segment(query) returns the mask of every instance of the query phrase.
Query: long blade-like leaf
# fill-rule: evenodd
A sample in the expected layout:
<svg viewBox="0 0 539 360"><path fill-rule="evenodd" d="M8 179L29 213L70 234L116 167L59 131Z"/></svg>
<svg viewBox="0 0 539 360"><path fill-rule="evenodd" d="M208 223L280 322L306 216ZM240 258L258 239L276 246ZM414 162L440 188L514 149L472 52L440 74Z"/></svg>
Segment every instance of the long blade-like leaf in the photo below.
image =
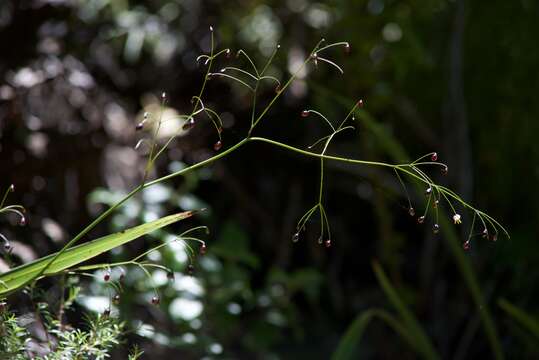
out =
<svg viewBox="0 0 539 360"><path fill-rule="evenodd" d="M356 350L359 345L361 339L366 328L372 319L377 317L383 321L400 335L408 344L417 349L417 345L408 329L403 325L393 316L389 313L381 309L369 309L360 314L349 327L346 332L342 337L335 351L332 356L332 360L349 360L358 358L358 354L356 354Z"/></svg>
<svg viewBox="0 0 539 360"><path fill-rule="evenodd" d="M528 330L537 339L539 339L539 321L529 314L516 306L512 304L508 301L504 299L500 299L497 304L514 320L519 324Z"/></svg>
<svg viewBox="0 0 539 360"><path fill-rule="evenodd" d="M380 265L376 262L373 262L373 269L380 285L390 301L397 311L405 325L412 334L418 349L426 359L437 359L439 358L429 339L419 323L412 313L401 299L389 281Z"/></svg>
<svg viewBox="0 0 539 360"><path fill-rule="evenodd" d="M191 216L193 212L190 211L172 215L113 234L84 243L70 248L64 251L43 273L41 277L55 274L70 268L119 246L134 240L155 230L171 224ZM51 254L34 261L14 268L7 272L0 274L0 296L4 296L17 290L38 274L51 260L57 254Z"/></svg>

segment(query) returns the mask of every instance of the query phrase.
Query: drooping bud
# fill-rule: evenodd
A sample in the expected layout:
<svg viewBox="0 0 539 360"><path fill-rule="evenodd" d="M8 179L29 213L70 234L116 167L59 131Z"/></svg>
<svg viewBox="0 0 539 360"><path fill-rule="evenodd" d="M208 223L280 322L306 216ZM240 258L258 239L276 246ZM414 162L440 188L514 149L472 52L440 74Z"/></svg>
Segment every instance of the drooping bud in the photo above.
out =
<svg viewBox="0 0 539 360"><path fill-rule="evenodd" d="M27 222L26 219L26 217L24 216L22 216L19 221L19 226L25 226Z"/></svg>
<svg viewBox="0 0 539 360"><path fill-rule="evenodd" d="M299 234L300 236L299 232L296 232L292 237L292 241L295 243L299 241Z"/></svg>
<svg viewBox="0 0 539 360"><path fill-rule="evenodd" d="M159 297L155 296L153 296L151 300L151 302L153 305L157 305L161 302L160 301Z"/></svg>
<svg viewBox="0 0 539 360"><path fill-rule="evenodd" d="M107 282L109 281L111 276L110 272L106 271L103 277L103 279L106 283Z"/></svg>
<svg viewBox="0 0 539 360"><path fill-rule="evenodd" d="M433 227L433 232L434 234L438 234L440 226L439 228L439 224L434 224Z"/></svg>
<svg viewBox="0 0 539 360"><path fill-rule="evenodd" d="M363 108L364 106L364 101L363 99L359 99L357 103L357 105L359 108Z"/></svg>
<svg viewBox="0 0 539 360"><path fill-rule="evenodd" d="M438 156L436 152L432 153L431 157L431 161L436 162L438 160Z"/></svg>
<svg viewBox="0 0 539 360"><path fill-rule="evenodd" d="M5 241L4 244L4 248L5 252L9 252L12 248L12 247L9 241Z"/></svg>
<svg viewBox="0 0 539 360"><path fill-rule="evenodd" d="M351 52L351 47L349 43L347 43L349 42L345 43L344 48L345 54L349 55Z"/></svg>
<svg viewBox="0 0 539 360"><path fill-rule="evenodd" d="M447 175L448 171L448 167L445 165L444 165L441 170L442 175Z"/></svg>
<svg viewBox="0 0 539 360"><path fill-rule="evenodd" d="M488 239L489 234L487 228L484 228L483 232L482 230L482 237L486 239L487 237Z"/></svg>
<svg viewBox="0 0 539 360"><path fill-rule="evenodd" d="M182 130L187 131L191 129L195 126L195 120L192 117L183 124Z"/></svg>
<svg viewBox="0 0 539 360"><path fill-rule="evenodd" d="M471 246L470 242L468 239L465 243L464 241L463 248L466 251L470 250Z"/></svg>
<svg viewBox="0 0 539 360"><path fill-rule="evenodd" d="M214 30L213 26L210 25L209 27L209 31L211 32L215 31Z"/></svg>
<svg viewBox="0 0 539 360"><path fill-rule="evenodd" d="M419 224L423 224L425 220L425 216L419 216L417 220Z"/></svg>
<svg viewBox="0 0 539 360"><path fill-rule="evenodd" d="M215 151L219 151L222 147L222 143L221 140L218 140L214 145L213 147Z"/></svg>
<svg viewBox="0 0 539 360"><path fill-rule="evenodd" d="M15 191L15 187L14 184L11 184L9 188L10 193L11 192L14 192Z"/></svg>
<svg viewBox="0 0 539 360"><path fill-rule="evenodd" d="M305 118L305 117L309 116L309 111L307 110L303 110L301 113L301 117Z"/></svg>
<svg viewBox="0 0 539 360"><path fill-rule="evenodd" d="M439 204L439 200L435 200L433 203L433 208L436 209L437 208Z"/></svg>
<svg viewBox="0 0 539 360"><path fill-rule="evenodd" d="M142 130L144 126L144 122L141 122L137 124L135 128L136 131L138 131Z"/></svg>
<svg viewBox="0 0 539 360"><path fill-rule="evenodd" d="M167 98L167 96L166 92L162 92L161 97L164 102Z"/></svg>
<svg viewBox="0 0 539 360"><path fill-rule="evenodd" d="M231 57L231 50L227 48L225 52L225 57L228 59L232 58Z"/></svg>
<svg viewBox="0 0 539 360"><path fill-rule="evenodd" d="M200 248L200 253L201 255L205 255L207 251L207 248L205 244L202 244Z"/></svg>
<svg viewBox="0 0 539 360"><path fill-rule="evenodd" d="M415 209L412 207L411 206L408 210L409 215L413 217L414 215L415 217Z"/></svg>
<svg viewBox="0 0 539 360"><path fill-rule="evenodd" d="M281 90L281 86L279 85L278 84L275 88L275 93L278 94Z"/></svg>
<svg viewBox="0 0 539 360"><path fill-rule="evenodd" d="M429 186L425 191L425 195L429 196L430 194L431 196L432 191L432 187Z"/></svg>
<svg viewBox="0 0 539 360"><path fill-rule="evenodd" d="M323 239L321 235L318 239L318 244L323 244Z"/></svg>
<svg viewBox="0 0 539 360"><path fill-rule="evenodd" d="M327 248L331 247L332 244L330 239L327 239L325 242L325 247Z"/></svg>

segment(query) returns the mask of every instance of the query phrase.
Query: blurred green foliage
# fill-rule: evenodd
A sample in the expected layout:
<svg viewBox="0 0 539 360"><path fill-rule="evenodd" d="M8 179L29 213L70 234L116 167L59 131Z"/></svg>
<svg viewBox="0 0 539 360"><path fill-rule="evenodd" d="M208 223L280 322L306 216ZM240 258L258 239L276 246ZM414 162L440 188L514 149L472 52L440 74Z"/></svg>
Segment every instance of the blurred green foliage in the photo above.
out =
<svg viewBox="0 0 539 360"><path fill-rule="evenodd" d="M170 107L181 111L200 87L203 70L196 67L195 58L209 48L208 26L214 25L220 48L244 49L260 60L279 43L281 48L270 73L284 79L293 61L305 55L320 38L351 43L350 57L336 51L334 57L345 70L344 77L323 65L309 71L270 112L269 119L256 131L303 148L323 133L323 127L298 116L305 107L319 110L331 118L340 118L359 97L367 103L357 130L332 145L330 152L373 160L400 162L435 150L449 166L449 176L440 180L507 225L512 239L499 238L495 244L476 236L470 252L462 252L458 243L466 238L471 219L465 217L461 232L442 222L442 232L434 237L429 223L422 227L407 215L407 203L392 173L327 163L326 182L327 210L334 234L334 246L328 251L317 244L314 231L296 245L291 242L295 221L317 196L318 163L262 146L244 149L227 159L130 200L107 224L95 230L95 237L181 210L204 207L209 209L182 227L164 231L114 252L109 260L124 260L192 225L209 225L208 254L195 260L195 276L184 274L191 259L183 246L170 245L152 254L152 259L174 269L174 283L158 270L151 275L163 298L159 307L148 305L154 290L139 270L128 271L118 314L134 332L127 334L128 343L139 343L147 359L180 356L184 358L329 358L358 314L390 318L405 323L400 309L408 309L424 336L413 333L411 344L426 336L440 358L466 359L495 356L496 342L507 359L537 358L538 340L534 330L537 317L537 244L539 155L536 93L539 86L537 37L539 4L533 1L400 1L378 0L312 2L307 0L287 1L69 1L25 0L0 3L0 40L4 47L0 61L0 155L2 184L16 183L18 200L28 209L29 227L17 230L2 222L2 234L32 247L33 256L50 253L137 181L144 159L131 148L137 142L133 126L156 94L167 91ZM244 135L250 114L250 101L239 87L211 80L207 98L226 120L223 141L226 147ZM417 358L416 348L380 321L372 321L364 330L355 355L362 358ZM216 139L209 124L200 126L174 143L155 171L164 174L206 157ZM106 301L111 289L97 280L82 285L82 296L68 320L75 322L99 299ZM420 190L411 198L418 211L424 207ZM15 300L23 314L29 309L22 293ZM262 92L262 102L271 99L273 88ZM373 259L379 260L378 278L370 265ZM379 286L381 267L385 272L386 286ZM118 348L117 358L125 358L126 351ZM61 229L52 232L51 221Z"/></svg>

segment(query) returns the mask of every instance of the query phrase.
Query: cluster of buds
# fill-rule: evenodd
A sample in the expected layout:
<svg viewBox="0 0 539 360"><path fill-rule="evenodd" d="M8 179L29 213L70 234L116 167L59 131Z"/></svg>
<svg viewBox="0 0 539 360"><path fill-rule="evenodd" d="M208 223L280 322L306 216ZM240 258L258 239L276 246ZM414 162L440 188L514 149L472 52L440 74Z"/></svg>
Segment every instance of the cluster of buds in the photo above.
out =
<svg viewBox="0 0 539 360"><path fill-rule="evenodd" d="M15 191L15 187L12 183L6 191L0 203L0 213L10 213L15 214L18 218L18 226L25 226L27 222L25 215L26 210L23 206L19 205L12 205L4 206L7 196L11 193ZM6 236L0 233L0 238L3 242L3 248L6 253L10 253L12 250L12 246L10 242Z"/></svg>

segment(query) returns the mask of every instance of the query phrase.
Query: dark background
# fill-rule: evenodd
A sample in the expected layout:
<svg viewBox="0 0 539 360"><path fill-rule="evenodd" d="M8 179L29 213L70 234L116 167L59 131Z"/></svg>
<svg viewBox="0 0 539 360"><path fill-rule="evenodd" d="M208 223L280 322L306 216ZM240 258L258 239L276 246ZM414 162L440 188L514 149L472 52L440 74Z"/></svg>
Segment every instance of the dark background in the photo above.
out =
<svg viewBox="0 0 539 360"><path fill-rule="evenodd" d="M195 263L195 278L181 277L174 285L160 284L161 306L150 306L151 285L135 271L127 283L119 315L133 330L115 356L122 359L130 344L139 343L149 360L178 355L183 358L329 358L354 317L375 306L395 313L376 280L371 264L377 260L423 327L442 358L465 359L494 357L485 329L484 317L490 317L506 358L535 358L539 352L539 341L498 306L504 298L532 316L538 316L537 292L539 246L537 235L538 126L539 60L539 3L530 0L514 1L307 1L98 1L26 0L0 2L0 188L15 184L17 191L9 199L28 208L28 227L16 228L9 217L0 219L0 231L15 242L15 260L24 261L49 253L76 234L114 198L138 185L146 157L132 148L141 135L134 130L143 113L166 90L169 106L184 114L190 110L189 98L199 92L205 69L196 65L195 57L209 50L209 25L214 27L218 48L244 49L260 64L277 44L282 45L269 72L283 80L289 76L289 62L310 52L319 39L351 42L351 55L336 47L327 55L345 70L344 76L322 63L314 68L274 105L255 133L304 148L326 133L324 123L299 116L304 108L317 109L338 123L358 99L366 101L355 131L341 135L330 147L329 153L369 160L403 163L435 150L451 170L445 178L432 171L434 178L501 222L512 235L494 242L475 236L467 253L461 247L469 232L471 214L464 212L461 228L444 223L439 235L431 233L432 217L422 227L408 215L406 198L392 171L326 162L325 203L333 234L330 250L317 244L318 221L313 221L298 244L291 242L297 220L317 201L319 162L263 144L250 144L207 168L171 181L139 197L89 234L91 238L185 209L207 207L209 211L169 230L173 233L195 225L209 225L208 254ZM229 81L210 80L204 100L224 117L223 148L239 141L249 127L250 99L244 90ZM210 123L201 121L187 135L178 137L157 164L156 173L162 175L212 155L216 134ZM357 354L373 359L416 358L417 354L387 326L374 319L361 340ZM69 317L75 323L97 297L106 293L105 286L96 281L83 283L83 298ZM167 238L164 232L113 252L114 259L126 259ZM188 261L168 247L152 259L182 274ZM424 210L424 197L408 184L415 209ZM269 83L260 91L260 103L267 103L275 91ZM221 58L216 66L246 66L245 60ZM187 315L176 309L193 309Z"/></svg>

